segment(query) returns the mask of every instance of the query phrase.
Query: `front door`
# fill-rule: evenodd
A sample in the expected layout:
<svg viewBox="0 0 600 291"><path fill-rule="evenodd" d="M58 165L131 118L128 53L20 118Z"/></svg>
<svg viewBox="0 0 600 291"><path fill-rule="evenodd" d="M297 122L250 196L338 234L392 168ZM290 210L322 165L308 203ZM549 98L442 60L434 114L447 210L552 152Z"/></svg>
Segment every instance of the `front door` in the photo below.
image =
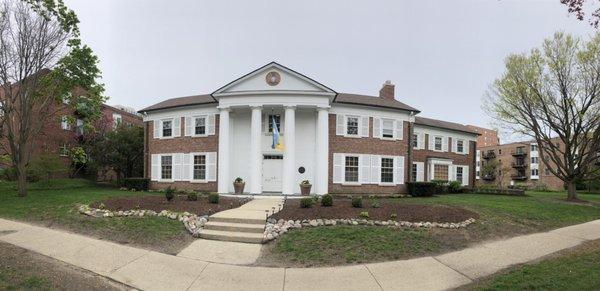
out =
<svg viewBox="0 0 600 291"><path fill-rule="evenodd" d="M263 179L262 188L263 192L282 192L282 177L283 155L264 155L262 171Z"/></svg>

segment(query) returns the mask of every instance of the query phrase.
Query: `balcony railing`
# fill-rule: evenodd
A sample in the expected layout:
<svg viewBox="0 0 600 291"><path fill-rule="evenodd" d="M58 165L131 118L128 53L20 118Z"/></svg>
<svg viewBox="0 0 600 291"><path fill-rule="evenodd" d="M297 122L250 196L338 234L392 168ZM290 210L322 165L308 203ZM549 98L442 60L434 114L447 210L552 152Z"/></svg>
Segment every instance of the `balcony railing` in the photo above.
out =
<svg viewBox="0 0 600 291"><path fill-rule="evenodd" d="M492 159L496 157L495 152L493 151L488 151L490 152L485 153L487 152L482 153L482 158L485 159Z"/></svg>
<svg viewBox="0 0 600 291"><path fill-rule="evenodd" d="M527 166L528 165L523 162L512 162L511 165L513 168L526 168Z"/></svg>
<svg viewBox="0 0 600 291"><path fill-rule="evenodd" d="M511 155L516 156L526 156L527 154L528 153L523 150L514 150L516 151L511 151Z"/></svg>
<svg viewBox="0 0 600 291"><path fill-rule="evenodd" d="M511 175L511 177L513 180L527 180L527 176L524 174L515 174Z"/></svg>
<svg viewBox="0 0 600 291"><path fill-rule="evenodd" d="M484 174L481 178L484 180L488 181L492 181L495 180L496 176L495 178L495 175L489 174L485 175Z"/></svg>

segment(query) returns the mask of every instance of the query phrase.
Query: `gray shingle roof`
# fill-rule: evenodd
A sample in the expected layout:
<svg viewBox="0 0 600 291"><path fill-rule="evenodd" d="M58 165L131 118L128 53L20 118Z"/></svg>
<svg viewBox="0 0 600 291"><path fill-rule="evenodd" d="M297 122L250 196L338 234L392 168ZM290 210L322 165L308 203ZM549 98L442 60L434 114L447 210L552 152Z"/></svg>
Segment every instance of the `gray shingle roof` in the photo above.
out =
<svg viewBox="0 0 600 291"><path fill-rule="evenodd" d="M198 95L182 97L174 98L163 101L140 110L139 112L151 111L178 107L207 104L217 103L213 97L209 94L205 94L203 95Z"/></svg>
<svg viewBox="0 0 600 291"><path fill-rule="evenodd" d="M439 120L416 116L415 119L415 124L433 127L446 129L468 133L476 135L480 134L464 125L458 123L450 122Z"/></svg>
<svg viewBox="0 0 600 291"><path fill-rule="evenodd" d="M334 103L364 105L378 107L404 110L408 111L412 111L416 113L420 112L419 110L401 102L396 100L385 99L380 97L364 95L353 94L345 93L339 93L334 100Z"/></svg>

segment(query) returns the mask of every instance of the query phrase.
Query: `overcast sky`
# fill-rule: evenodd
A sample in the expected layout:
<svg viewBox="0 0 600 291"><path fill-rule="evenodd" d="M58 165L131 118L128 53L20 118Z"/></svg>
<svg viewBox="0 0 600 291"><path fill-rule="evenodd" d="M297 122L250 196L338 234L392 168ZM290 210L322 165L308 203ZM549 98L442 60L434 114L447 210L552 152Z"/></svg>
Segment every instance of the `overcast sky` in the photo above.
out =
<svg viewBox="0 0 600 291"><path fill-rule="evenodd" d="M396 98L422 111L421 116L489 127L490 119L481 109L481 100L490 83L504 72L503 60L510 53L527 51L559 29L586 38L595 32L587 23L577 21L558 0L384 1L232 1L66 0L67 4L78 14L83 41L92 47L99 58L109 104L122 104L138 109L174 97L210 93L225 84L271 61L276 61L316 80L338 92L377 95L382 83L389 78L396 86Z"/></svg>

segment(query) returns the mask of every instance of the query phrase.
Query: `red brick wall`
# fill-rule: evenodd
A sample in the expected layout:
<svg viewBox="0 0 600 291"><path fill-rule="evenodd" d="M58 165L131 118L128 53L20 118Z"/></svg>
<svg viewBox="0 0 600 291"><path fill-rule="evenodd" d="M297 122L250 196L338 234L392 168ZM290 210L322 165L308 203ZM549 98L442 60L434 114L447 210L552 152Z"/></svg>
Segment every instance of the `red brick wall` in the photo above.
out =
<svg viewBox="0 0 600 291"><path fill-rule="evenodd" d="M351 186L333 183L333 153L349 153L364 154L383 155L404 156L405 166L405 178L408 177L408 166L406 168L408 148L408 123L404 122L403 139L394 141L388 140L384 140L377 138L373 138L373 118L370 118L369 127L369 137L355 138L350 138L336 135L336 114L329 114L329 170L328 174L329 182L328 188L330 193L341 194L350 194L354 193L367 194L383 194L404 193L406 188L405 185L389 186L381 186L373 184L365 184L357 186Z"/></svg>
<svg viewBox="0 0 600 291"><path fill-rule="evenodd" d="M170 153L210 152L218 152L219 114L215 115L215 135L203 137L194 137L184 136L185 130L184 118L182 117L180 122L181 130L181 137L169 139L157 139L153 138L154 122L145 122L146 134L146 173L146 177L151 177L151 154ZM150 185L151 189L163 189L170 186L180 189L217 192L217 182L198 183L194 183L183 181L179 181L170 183L151 181ZM219 158L217 154L217 160Z"/></svg>
<svg viewBox="0 0 600 291"><path fill-rule="evenodd" d="M428 180L428 171L427 158L436 158L451 159L454 166L455 165L464 165L469 166L469 185L472 186L474 185L474 180L476 168L475 169L475 164L476 142L469 142L469 153L465 155L451 152L437 152L429 149L429 135L425 133L425 139L424 143L425 149L413 149L413 162L424 162L424 176L425 180ZM452 151L452 138L449 138L448 145L448 151Z"/></svg>

